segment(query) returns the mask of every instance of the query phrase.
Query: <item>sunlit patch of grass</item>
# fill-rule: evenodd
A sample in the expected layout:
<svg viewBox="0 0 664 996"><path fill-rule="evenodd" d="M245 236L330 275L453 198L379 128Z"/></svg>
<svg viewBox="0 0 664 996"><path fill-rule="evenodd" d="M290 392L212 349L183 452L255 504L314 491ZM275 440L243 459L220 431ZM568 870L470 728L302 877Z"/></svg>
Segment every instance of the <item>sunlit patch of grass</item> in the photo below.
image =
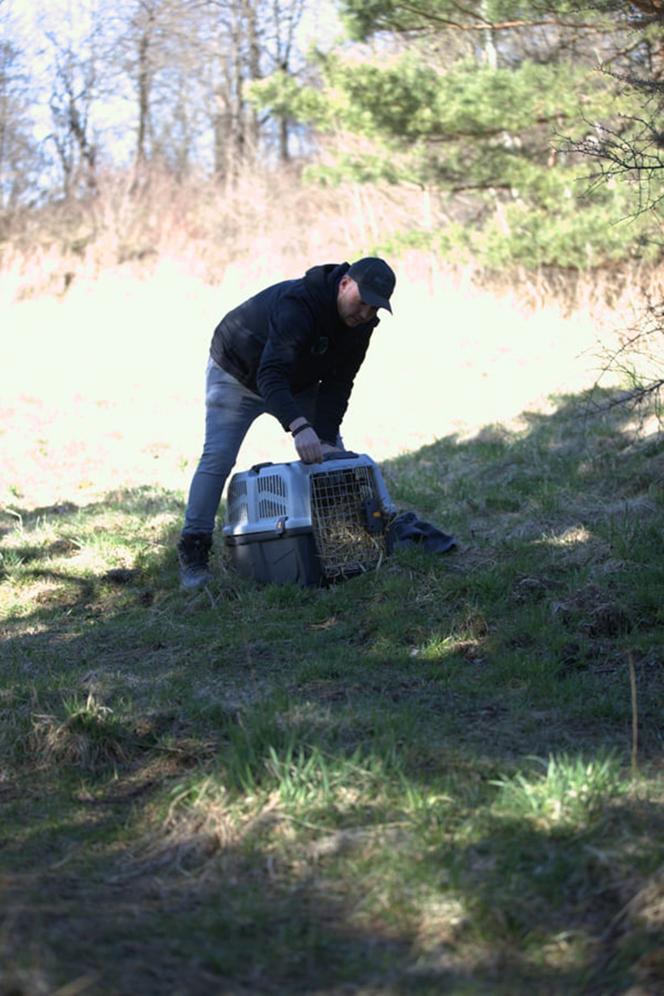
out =
<svg viewBox="0 0 664 996"><path fill-rule="evenodd" d="M542 542L553 546L570 547L582 544L586 544L592 540L592 535L588 529L582 525L564 528L561 533L545 537Z"/></svg>
<svg viewBox="0 0 664 996"><path fill-rule="evenodd" d="M531 819L536 826L549 830L557 828L581 830L620 792L622 784L616 759L610 757L589 759L562 756L551 757L546 761L535 761L544 769L540 775L520 773L495 781L500 793L494 807L497 812L516 818Z"/></svg>
<svg viewBox="0 0 664 996"><path fill-rule="evenodd" d="M361 805L366 808L380 794L386 780L385 763L382 758L370 757L365 758L358 749L348 757L331 758L315 745L311 749L301 746L297 748L290 747L281 756L272 748L266 765L269 778L273 780L280 800L287 809L296 812L331 810L340 815Z"/></svg>
<svg viewBox="0 0 664 996"><path fill-rule="evenodd" d="M19 580L23 575L22 569L24 565L24 559L18 551L7 548L0 552L0 578L10 580Z"/></svg>

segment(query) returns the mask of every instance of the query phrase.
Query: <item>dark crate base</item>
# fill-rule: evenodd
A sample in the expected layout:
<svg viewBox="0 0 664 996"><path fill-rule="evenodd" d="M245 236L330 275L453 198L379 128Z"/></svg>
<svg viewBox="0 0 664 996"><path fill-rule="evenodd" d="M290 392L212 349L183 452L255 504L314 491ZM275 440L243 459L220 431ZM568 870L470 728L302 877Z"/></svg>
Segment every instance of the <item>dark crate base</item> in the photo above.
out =
<svg viewBox="0 0 664 996"><path fill-rule="evenodd" d="M271 536L256 538L256 534L249 536L226 537L225 543L232 566L243 576L262 582L281 584L293 583L307 587L316 587L325 583L312 533L303 533L298 535Z"/></svg>

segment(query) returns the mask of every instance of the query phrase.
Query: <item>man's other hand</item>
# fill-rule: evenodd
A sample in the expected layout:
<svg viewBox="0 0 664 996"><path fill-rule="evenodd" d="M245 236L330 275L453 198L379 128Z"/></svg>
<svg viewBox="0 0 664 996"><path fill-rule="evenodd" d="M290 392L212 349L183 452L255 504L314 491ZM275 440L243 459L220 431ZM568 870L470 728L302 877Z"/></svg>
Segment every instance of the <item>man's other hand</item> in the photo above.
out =
<svg viewBox="0 0 664 996"><path fill-rule="evenodd" d="M327 443L323 442L321 445L323 456L332 453L337 453L344 452L343 448Z"/></svg>

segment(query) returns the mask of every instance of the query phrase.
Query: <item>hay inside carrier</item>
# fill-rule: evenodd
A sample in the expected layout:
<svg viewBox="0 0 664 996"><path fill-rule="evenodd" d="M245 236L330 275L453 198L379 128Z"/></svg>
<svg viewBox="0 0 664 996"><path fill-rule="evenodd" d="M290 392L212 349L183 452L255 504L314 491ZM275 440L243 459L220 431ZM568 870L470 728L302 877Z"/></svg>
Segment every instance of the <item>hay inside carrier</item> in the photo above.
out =
<svg viewBox="0 0 664 996"><path fill-rule="evenodd" d="M312 525L315 542L324 575L330 579L348 576L372 569L379 565L385 553L385 539L382 527L382 515L377 501L372 469L366 466L312 474L310 478L311 494Z"/></svg>

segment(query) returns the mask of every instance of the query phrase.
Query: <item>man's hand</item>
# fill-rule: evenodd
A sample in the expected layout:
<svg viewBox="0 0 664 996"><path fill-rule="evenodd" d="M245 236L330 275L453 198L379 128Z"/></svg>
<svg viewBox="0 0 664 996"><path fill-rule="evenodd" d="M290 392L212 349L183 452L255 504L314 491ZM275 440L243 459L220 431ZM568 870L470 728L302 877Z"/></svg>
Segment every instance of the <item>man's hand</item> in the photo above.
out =
<svg viewBox="0 0 664 996"><path fill-rule="evenodd" d="M323 445L314 429L307 424L307 420L303 418L298 418L288 425L292 434L295 430L300 429L293 437L294 444L298 455L301 460L306 463L317 463L322 461L323 455ZM300 428L303 426L308 426L305 428Z"/></svg>
<svg viewBox="0 0 664 996"><path fill-rule="evenodd" d="M310 427L303 430L294 438L295 448L301 460L306 463L318 463L322 461L323 455L323 450L319 438L314 429Z"/></svg>
<svg viewBox="0 0 664 996"><path fill-rule="evenodd" d="M330 453L337 453L344 452L342 448L328 443L322 442L321 445L323 456L324 456Z"/></svg>

